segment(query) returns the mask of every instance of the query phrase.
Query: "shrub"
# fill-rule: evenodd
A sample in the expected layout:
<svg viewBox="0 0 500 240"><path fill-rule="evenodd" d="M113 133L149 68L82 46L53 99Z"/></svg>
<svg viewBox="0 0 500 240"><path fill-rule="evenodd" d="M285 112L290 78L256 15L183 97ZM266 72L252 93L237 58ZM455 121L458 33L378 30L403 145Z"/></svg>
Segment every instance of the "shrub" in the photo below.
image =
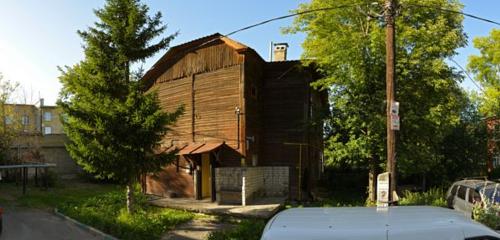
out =
<svg viewBox="0 0 500 240"><path fill-rule="evenodd" d="M135 207L137 211L130 215L126 210L125 205L125 193L122 191L115 191L99 196L90 198L82 202L67 202L60 207L61 212L83 223L94 227L121 239L159 239L163 233L172 228L176 225L191 220L195 215L185 211L157 208L148 205L146 197L142 195L135 195L136 202Z"/></svg>
<svg viewBox="0 0 500 240"><path fill-rule="evenodd" d="M433 188L426 192L416 192L404 191L403 193L403 197L399 200L399 205L426 205L442 207L446 207L446 205L445 194L443 190L439 188Z"/></svg>
<svg viewBox="0 0 500 240"><path fill-rule="evenodd" d="M473 207L472 217L477 221L493 229L500 229L500 217L499 215L500 211L500 207L499 205L486 203L487 204L475 204L474 209Z"/></svg>
<svg viewBox="0 0 500 240"><path fill-rule="evenodd" d="M227 230L213 232L208 236L208 240L259 240L261 236L266 223L264 220L242 220L235 228Z"/></svg>

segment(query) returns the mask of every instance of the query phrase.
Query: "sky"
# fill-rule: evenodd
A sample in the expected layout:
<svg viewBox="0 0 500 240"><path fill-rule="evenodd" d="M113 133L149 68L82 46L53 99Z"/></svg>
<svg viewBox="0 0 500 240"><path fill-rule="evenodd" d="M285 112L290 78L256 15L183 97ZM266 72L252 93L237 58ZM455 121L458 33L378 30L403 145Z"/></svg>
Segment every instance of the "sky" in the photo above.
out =
<svg viewBox="0 0 500 240"><path fill-rule="evenodd" d="M103 6L105 0L86 0L82 1L58 0L1 0L0 15L0 71L6 79L20 83L21 87L14 100L21 103L37 103L39 97L45 98L45 104L54 105L61 86L58 79L59 73L58 66L71 66L83 59L82 42L76 31L85 29L96 21L93 10ZM180 33L170 44L174 46L204 36L218 32L222 34L271 18L288 14L300 4L309 0L251 0L213 0L209 1L191 0L144 0L152 12L162 11L163 15L163 22L169 24L165 34ZM268 59L270 42L287 42L289 46L288 59L299 59L302 51L301 44L305 38L305 34L283 35L281 29L291 24L294 19L286 19L271 23L236 34L230 37L255 49L264 59ZM462 0L465 12L500 22L498 11L500 4L499 0ZM469 43L473 37L488 35L495 25L465 17L464 28L469 38ZM468 55L479 53L469 44L466 48L458 49L459 55L454 58L459 64L466 67ZM143 69L149 69L166 51L162 51L145 62ZM464 80L463 87L472 90L476 89L470 80Z"/></svg>

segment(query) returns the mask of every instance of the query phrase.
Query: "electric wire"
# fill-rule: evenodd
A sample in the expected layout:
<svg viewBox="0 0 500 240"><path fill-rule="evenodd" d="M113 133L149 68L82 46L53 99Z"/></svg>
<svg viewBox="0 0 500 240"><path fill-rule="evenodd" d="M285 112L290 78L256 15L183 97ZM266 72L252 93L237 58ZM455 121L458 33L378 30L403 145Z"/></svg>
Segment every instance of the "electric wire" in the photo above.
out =
<svg viewBox="0 0 500 240"><path fill-rule="evenodd" d="M456 61L452 58L448 59L451 61L461 69L468 78L480 91L484 92L484 89L470 76L469 72Z"/></svg>
<svg viewBox="0 0 500 240"><path fill-rule="evenodd" d="M500 26L500 22L481 17L468 13L466 13L462 11L458 11L450 9L443 8L436 6L425 5L417 4L404 4L407 6L413 7L432 8L440 11L447 12L464 15L465 16L478 20L494 24Z"/></svg>

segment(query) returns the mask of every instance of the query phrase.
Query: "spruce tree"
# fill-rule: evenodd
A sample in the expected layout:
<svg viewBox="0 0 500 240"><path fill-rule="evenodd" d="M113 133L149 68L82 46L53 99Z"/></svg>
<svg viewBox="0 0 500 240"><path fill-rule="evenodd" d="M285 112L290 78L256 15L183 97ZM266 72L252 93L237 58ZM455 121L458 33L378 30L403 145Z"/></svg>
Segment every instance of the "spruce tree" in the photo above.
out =
<svg viewBox="0 0 500 240"><path fill-rule="evenodd" d="M150 43L162 34L167 27L161 22L161 13L157 13L152 17L148 15L149 8L138 0L107 0L104 8L93 11L99 20L93 26L77 33L83 38L85 59L73 66L61 69L62 74L60 80L63 86L58 103L64 111L64 129L70 140L67 148L72 158L86 170L97 177L117 180L126 185L127 211L132 212L133 194L133 185L142 174L157 171L175 157L173 153L155 153L159 148L163 137L171 124L175 122L182 110L171 113L167 113L161 110L156 92L144 93L140 79L141 71L131 72L131 65L143 61L160 50L167 48L175 34L164 37L155 43Z"/></svg>

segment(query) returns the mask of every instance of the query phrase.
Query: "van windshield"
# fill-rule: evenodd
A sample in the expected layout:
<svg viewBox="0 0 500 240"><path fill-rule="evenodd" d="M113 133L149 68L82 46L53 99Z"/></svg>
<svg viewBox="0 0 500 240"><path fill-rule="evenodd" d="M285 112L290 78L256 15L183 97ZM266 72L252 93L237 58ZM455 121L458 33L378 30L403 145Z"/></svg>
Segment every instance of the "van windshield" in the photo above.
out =
<svg viewBox="0 0 500 240"><path fill-rule="evenodd" d="M495 186L490 186L484 189L483 189L485 197L490 201L491 201L495 203L500 203L500 187L498 184Z"/></svg>

